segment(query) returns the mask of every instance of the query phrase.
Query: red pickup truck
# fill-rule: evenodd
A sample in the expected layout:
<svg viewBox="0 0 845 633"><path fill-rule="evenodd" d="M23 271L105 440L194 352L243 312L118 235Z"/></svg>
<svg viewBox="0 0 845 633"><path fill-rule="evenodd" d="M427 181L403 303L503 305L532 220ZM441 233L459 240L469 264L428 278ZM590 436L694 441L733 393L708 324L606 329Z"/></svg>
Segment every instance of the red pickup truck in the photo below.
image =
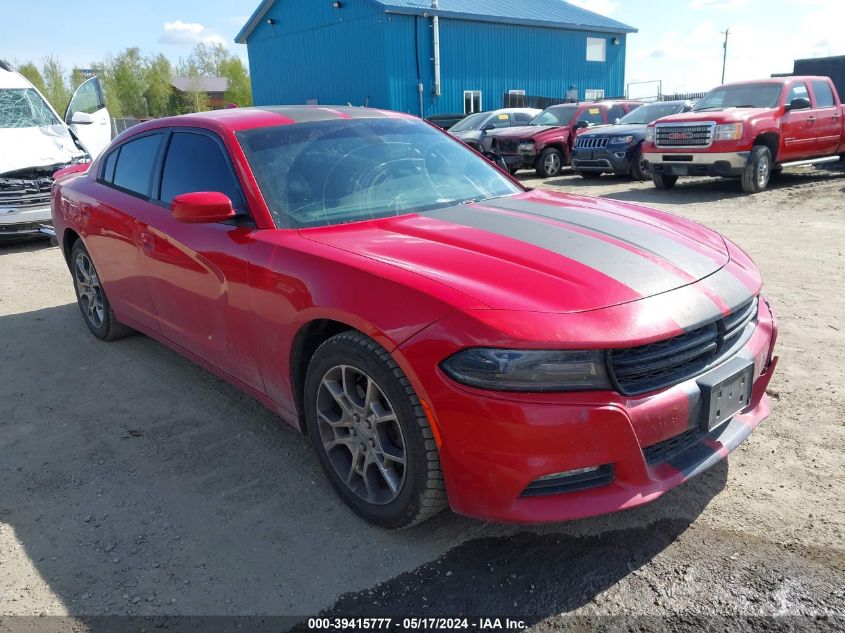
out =
<svg viewBox="0 0 845 633"><path fill-rule="evenodd" d="M728 84L716 88L703 97L690 112L660 119L649 125L642 151L657 188L666 189L673 187L680 176L708 176L739 177L745 193L758 193L766 188L772 175L790 166L845 160L845 109L829 77L795 76Z"/></svg>
<svg viewBox="0 0 845 633"><path fill-rule="evenodd" d="M535 117L528 126L505 128L489 132L483 142L482 150L501 156L511 173L526 168L534 168L540 178L558 177L563 167L571 164L572 147L577 129L612 123L643 104L638 101L604 101L602 102L572 103L551 106Z"/></svg>

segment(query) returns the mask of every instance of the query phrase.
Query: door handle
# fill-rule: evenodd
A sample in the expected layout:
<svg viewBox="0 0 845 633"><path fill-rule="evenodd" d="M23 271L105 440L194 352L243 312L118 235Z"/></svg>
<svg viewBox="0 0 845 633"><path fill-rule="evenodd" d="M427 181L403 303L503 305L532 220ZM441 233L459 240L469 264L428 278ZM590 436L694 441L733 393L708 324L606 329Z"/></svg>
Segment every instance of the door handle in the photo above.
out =
<svg viewBox="0 0 845 633"><path fill-rule="evenodd" d="M149 251L153 251L155 248L155 236L151 233L147 231L141 231L140 236L140 241L142 246L144 250Z"/></svg>
<svg viewBox="0 0 845 633"><path fill-rule="evenodd" d="M814 116L809 116L807 120L812 122L816 120L816 117Z"/></svg>

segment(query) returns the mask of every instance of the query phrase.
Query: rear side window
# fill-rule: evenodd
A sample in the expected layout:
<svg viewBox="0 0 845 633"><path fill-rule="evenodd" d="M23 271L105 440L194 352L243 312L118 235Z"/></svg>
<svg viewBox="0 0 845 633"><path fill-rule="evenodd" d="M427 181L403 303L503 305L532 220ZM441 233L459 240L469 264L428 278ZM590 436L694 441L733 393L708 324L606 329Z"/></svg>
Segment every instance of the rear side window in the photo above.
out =
<svg viewBox="0 0 845 633"><path fill-rule="evenodd" d="M119 152L119 148L109 154L105 159L101 173L101 180L110 184L113 182L116 163Z"/></svg>
<svg viewBox="0 0 845 633"><path fill-rule="evenodd" d="M833 93L828 83L821 80L814 80L812 83L816 99L816 107L820 108L833 107L835 104Z"/></svg>
<svg viewBox="0 0 845 633"><path fill-rule="evenodd" d="M121 146L114 169L113 184L118 187L145 197L150 197L153 169L157 159L163 136L159 134L154 134L130 141Z"/></svg>
<svg viewBox="0 0 845 633"><path fill-rule="evenodd" d="M175 196L186 193L209 191L220 192L228 196L236 210L245 210L245 203L222 147L216 140L204 134L185 132L175 132L171 139L165 160L162 178L160 200L169 204Z"/></svg>

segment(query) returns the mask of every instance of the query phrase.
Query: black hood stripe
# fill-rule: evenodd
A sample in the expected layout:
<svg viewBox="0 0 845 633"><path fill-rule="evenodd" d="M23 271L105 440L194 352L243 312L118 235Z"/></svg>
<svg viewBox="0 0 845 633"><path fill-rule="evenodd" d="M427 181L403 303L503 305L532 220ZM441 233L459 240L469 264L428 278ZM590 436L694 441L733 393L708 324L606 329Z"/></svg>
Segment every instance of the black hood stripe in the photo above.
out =
<svg viewBox="0 0 845 633"><path fill-rule="evenodd" d="M727 262L727 254L720 265L706 255L663 234L661 229L633 221L627 222L605 214L591 213L572 208L515 199L501 199L496 201L484 202L485 206L524 213L552 219L608 236L631 245L637 249L645 251L669 263L693 277L699 279L711 274Z"/></svg>
<svg viewBox="0 0 845 633"><path fill-rule="evenodd" d="M536 246L576 261L606 275L632 289L643 297L671 290L690 283L689 279L675 274L644 256L598 238L529 218L476 209L468 206L458 206L425 213L427 216L482 230Z"/></svg>

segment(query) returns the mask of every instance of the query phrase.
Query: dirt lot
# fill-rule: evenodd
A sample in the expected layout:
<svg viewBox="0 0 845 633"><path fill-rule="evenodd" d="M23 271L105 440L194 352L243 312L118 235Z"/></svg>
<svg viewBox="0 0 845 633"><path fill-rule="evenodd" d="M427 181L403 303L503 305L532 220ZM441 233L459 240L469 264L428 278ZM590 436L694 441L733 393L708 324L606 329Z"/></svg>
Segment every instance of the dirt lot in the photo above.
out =
<svg viewBox="0 0 845 633"><path fill-rule="evenodd" d="M810 170L785 174L769 192L751 197L741 195L736 181L688 180L669 193L623 179L582 180L571 176L528 184L637 202L683 214L725 233L755 257L781 321L780 366L771 386L775 413L726 462L648 506L612 516L537 528L483 524L447 512L419 528L399 533L384 532L357 519L334 496L305 440L252 400L153 341L139 336L108 345L95 341L82 324L59 250L38 243L0 249L0 628L78 630L111 628L85 616L124 615L312 615L322 610L334 615L520 615L527 625L545 631L582 625L580 617L627 614L646 616L682 615L681 620L592 619L591 626L657 629L697 623L717 627L842 629L845 624L845 513L843 463L845 440L845 256L845 172ZM2 619L4 615L71 615L73 619Z"/></svg>

